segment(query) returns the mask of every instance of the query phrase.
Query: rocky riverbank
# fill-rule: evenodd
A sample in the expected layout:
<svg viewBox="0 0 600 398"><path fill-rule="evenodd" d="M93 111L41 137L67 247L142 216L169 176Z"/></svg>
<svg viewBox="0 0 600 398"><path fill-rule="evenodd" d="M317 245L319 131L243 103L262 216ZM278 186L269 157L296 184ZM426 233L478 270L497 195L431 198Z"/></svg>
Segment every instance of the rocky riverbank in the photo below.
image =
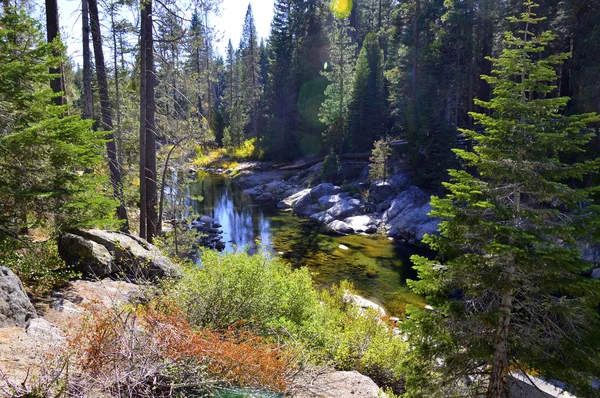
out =
<svg viewBox="0 0 600 398"><path fill-rule="evenodd" d="M340 186L325 182L314 184L322 164L318 163L310 168L293 172L269 169L261 165L255 164L250 168L242 168L232 180L244 187L244 192L252 197L260 205L277 204L279 209L292 211L296 216L309 218L319 221L327 232L344 235L384 233L391 238L419 245L425 234L434 234L437 230L439 220L431 218L427 215L431 210L429 199L430 195L412 183L411 176L400 170L386 180L370 183L368 179L368 168L363 169L358 178L347 184ZM216 172L220 170L206 170Z"/></svg>

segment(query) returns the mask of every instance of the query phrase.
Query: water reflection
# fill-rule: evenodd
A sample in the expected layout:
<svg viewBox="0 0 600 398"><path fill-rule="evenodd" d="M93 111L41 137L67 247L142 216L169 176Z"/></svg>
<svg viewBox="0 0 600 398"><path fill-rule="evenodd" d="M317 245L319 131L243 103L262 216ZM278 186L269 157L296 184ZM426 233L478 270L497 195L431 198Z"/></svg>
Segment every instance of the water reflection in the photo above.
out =
<svg viewBox="0 0 600 398"><path fill-rule="evenodd" d="M406 286L406 278L414 279L416 275L410 266L409 256L416 251L413 247L395 244L381 237L355 235L336 237L320 233L320 225L314 221L295 217L287 212L280 212L274 205L266 206L257 206L250 197L228 179L221 176L202 173L190 187L190 192L204 199L200 200L192 200L191 204L196 214L212 217L220 224L226 252L248 247L249 253L253 254L262 246L272 253L284 258L296 267L307 266L313 274L313 279L317 285L326 286L346 280L351 281L359 293L370 299L382 303L391 314L402 316L407 303L425 305L422 297L411 292ZM340 245L347 246L349 250L340 249Z"/></svg>
<svg viewBox="0 0 600 398"><path fill-rule="evenodd" d="M205 215L213 218L222 226L218 229L223 230L223 240L226 244L225 250L231 252L239 248L248 247L248 252L254 254L258 248L257 243L272 250L271 224L269 218L264 214L264 210L253 203L250 197L242 192L239 188L233 187L230 180L219 176L214 176L200 172L197 181L193 183L192 191L201 192L202 200L192 200L192 208L197 215Z"/></svg>

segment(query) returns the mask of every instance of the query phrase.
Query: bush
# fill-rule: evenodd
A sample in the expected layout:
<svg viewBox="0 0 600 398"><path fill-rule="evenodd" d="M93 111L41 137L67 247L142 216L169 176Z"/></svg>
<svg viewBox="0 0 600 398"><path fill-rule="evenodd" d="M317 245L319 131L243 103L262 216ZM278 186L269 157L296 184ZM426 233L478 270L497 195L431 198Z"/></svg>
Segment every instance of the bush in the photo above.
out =
<svg viewBox="0 0 600 398"><path fill-rule="evenodd" d="M331 365L343 370L355 369L371 377L381 385L390 387L397 392L402 392L403 380L399 365L406 348L405 343L394 335L389 325L374 312L364 312L346 303L343 295L352 289L352 285L346 282L320 293L313 287L308 271L303 268L292 271L289 265L278 259L269 258L262 254L250 256L243 252L223 254L207 251L202 255L202 269L188 268L183 278L175 285L173 299L179 303L186 318L195 326L221 329L246 327L282 342L301 355L302 361L315 365Z"/></svg>
<svg viewBox="0 0 600 398"><path fill-rule="evenodd" d="M248 256L244 251L222 255L216 252L207 250L202 253L202 269L192 267L185 270L184 276L176 285L174 291L174 300L179 303L188 320L195 326L225 329L241 321L245 322L247 327L256 328L265 331L283 318L300 325L312 315L313 310L318 304L318 296L312 285L310 274L305 268L292 271L288 265L277 259L270 259L263 255Z"/></svg>
<svg viewBox="0 0 600 398"><path fill-rule="evenodd" d="M321 170L321 176L324 181L335 183L339 182L340 176L341 165L339 159L339 158L334 152L331 148L329 152L325 158Z"/></svg>
<svg viewBox="0 0 600 398"><path fill-rule="evenodd" d="M230 329L219 332L210 330L193 330L185 319L178 306L169 300L157 299L145 305L108 309L102 305L94 304L90 306L79 327L69 338L73 362L83 373L88 389L99 389L110 393L114 396L160 397L169 396L204 396L217 387L235 387L266 390L279 393L287 391L289 376L295 370L290 357L279 345L267 343L264 339L250 332Z"/></svg>
<svg viewBox="0 0 600 398"><path fill-rule="evenodd" d="M9 268L19 277L23 284L26 291L34 296L38 297L45 296L57 288L65 285L70 280L80 275L72 268L66 265L59 255L56 242L52 240L36 243L19 241L9 238L0 239L0 264Z"/></svg>

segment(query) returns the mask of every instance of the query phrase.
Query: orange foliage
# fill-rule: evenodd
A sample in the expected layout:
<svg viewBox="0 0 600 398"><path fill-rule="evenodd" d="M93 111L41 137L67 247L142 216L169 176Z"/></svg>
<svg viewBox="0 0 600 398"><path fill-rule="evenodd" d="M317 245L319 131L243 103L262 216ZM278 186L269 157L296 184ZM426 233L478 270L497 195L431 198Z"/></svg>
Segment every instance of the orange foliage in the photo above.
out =
<svg viewBox="0 0 600 398"><path fill-rule="evenodd" d="M76 357L83 370L95 375L118 371L131 375L131 367L141 363L151 363L157 366L166 362L183 365L193 363L202 365L211 378L216 378L226 385L246 388L260 388L283 393L289 388L289 380L293 370L292 358L280 345L267 343L264 339L250 332L232 328L222 332L207 330L195 331L190 327L180 309L172 302L161 301L127 310L110 310L96 305L88 308L88 313L75 334L69 339L72 346L79 353Z"/></svg>

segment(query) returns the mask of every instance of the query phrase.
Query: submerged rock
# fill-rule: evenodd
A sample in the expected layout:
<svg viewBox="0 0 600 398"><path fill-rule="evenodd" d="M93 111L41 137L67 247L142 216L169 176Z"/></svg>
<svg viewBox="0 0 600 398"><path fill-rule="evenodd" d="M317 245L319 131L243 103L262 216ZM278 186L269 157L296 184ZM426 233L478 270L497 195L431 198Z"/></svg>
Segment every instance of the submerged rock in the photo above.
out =
<svg viewBox="0 0 600 398"><path fill-rule="evenodd" d="M14 326L25 326L28 321L33 318L37 318L37 313L26 293L20 280L11 270L4 266L0 266L0 327Z"/></svg>

